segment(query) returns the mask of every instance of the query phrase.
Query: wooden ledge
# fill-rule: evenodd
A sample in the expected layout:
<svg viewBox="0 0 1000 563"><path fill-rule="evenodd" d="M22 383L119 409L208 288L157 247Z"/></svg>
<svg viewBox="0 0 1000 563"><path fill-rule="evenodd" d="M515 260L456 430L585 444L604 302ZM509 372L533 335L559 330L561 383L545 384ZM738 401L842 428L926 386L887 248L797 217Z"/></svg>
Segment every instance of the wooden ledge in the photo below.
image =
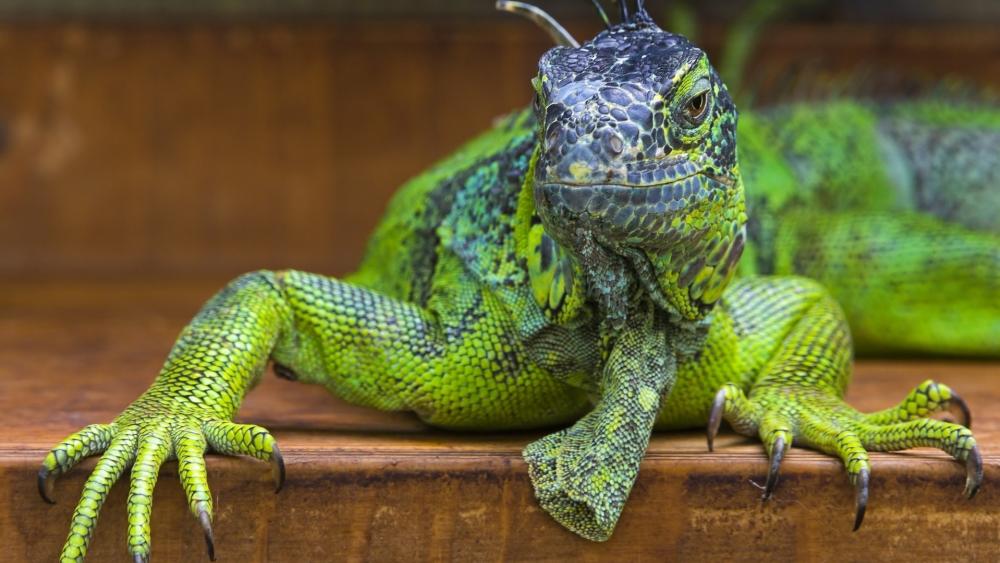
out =
<svg viewBox="0 0 1000 563"><path fill-rule="evenodd" d="M269 377L248 397L239 418L266 426L276 435L286 458L287 480L283 492L274 495L267 467L258 461L209 455L208 467L216 508L215 532L218 561L421 560L562 560L571 559L719 561L746 560L902 560L937 555L946 560L994 560L1000 542L1000 364L984 362L860 361L849 398L857 407L870 411L894 404L925 377L948 382L968 400L985 461L985 484L971 502L961 498L965 470L942 453L927 448L898 454L874 454L871 500L863 529L852 534L853 492L837 460L796 447L787 455L773 500L761 504L755 482L762 482L767 467L760 445L729 432L719 436L716 453L708 454L700 431L655 435L614 538L603 544L590 543L564 530L537 507L519 450L542 433L460 434L429 430L409 414L376 412L347 405L319 389ZM0 540L6 560L53 561L62 545L75 502L94 460L88 460L56 484L57 506L46 505L36 494L35 475L46 450L66 435L90 423L109 421L150 383L179 329L218 284L178 284L176 291L149 284L96 284L3 288L0 295L14 296L0 303L0 491ZM188 512L173 461L164 466L153 504L153 555L156 561L206 561L200 529ZM106 503L88 561L126 561L125 485L118 485Z"/></svg>

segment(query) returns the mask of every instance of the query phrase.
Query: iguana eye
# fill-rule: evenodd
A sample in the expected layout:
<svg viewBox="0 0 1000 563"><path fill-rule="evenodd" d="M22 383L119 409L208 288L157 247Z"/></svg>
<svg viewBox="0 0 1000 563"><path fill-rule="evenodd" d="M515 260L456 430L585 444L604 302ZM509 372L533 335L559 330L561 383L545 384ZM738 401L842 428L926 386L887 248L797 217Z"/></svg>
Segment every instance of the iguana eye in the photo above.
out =
<svg viewBox="0 0 1000 563"><path fill-rule="evenodd" d="M684 113L687 119L694 123L701 118L705 113L708 103L708 91L704 91L689 100L684 107Z"/></svg>

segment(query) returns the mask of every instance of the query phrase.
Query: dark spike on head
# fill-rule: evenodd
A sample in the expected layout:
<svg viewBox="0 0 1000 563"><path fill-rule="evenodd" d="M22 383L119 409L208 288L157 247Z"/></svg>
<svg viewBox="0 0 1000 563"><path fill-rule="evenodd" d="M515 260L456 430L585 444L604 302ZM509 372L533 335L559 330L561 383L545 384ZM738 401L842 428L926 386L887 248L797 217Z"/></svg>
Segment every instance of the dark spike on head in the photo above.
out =
<svg viewBox="0 0 1000 563"><path fill-rule="evenodd" d="M630 23L628 4L627 0L614 0L619 6L620 11L621 23Z"/></svg>
<svg viewBox="0 0 1000 563"><path fill-rule="evenodd" d="M606 12L601 4L600 0L591 0L592 5L596 8L599 16L604 23L607 28L610 28L611 26L610 20Z"/></svg>

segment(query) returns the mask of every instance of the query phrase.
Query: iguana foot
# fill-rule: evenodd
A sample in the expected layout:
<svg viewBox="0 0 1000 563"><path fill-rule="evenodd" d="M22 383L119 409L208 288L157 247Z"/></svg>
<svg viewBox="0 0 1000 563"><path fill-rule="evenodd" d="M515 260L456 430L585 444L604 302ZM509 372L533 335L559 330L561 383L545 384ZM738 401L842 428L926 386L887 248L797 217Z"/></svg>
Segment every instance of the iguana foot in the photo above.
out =
<svg viewBox="0 0 1000 563"><path fill-rule="evenodd" d="M214 537L212 529L212 499L208 485L204 454L209 447L219 453L251 456L270 462L278 491L284 481L284 467L279 449L268 431L258 426L238 424L191 414L146 414L134 406L111 424L89 426L67 438L49 452L39 472L38 483L41 496L51 504L55 478L66 472L86 456L103 453L85 484L82 495L73 515L70 531L60 557L62 562L83 560L96 525L100 509L113 485L131 464L131 488L128 498L129 550L135 562L148 562L150 550L150 519L152 494L161 464L168 459L177 459L179 476L191 510L203 526L209 558L214 561Z"/></svg>
<svg viewBox="0 0 1000 563"><path fill-rule="evenodd" d="M855 531L863 521L868 499L870 471L868 451L896 451L923 446L936 447L965 462L967 475L964 495L971 499L980 487L983 475L982 458L970 428L971 418L966 403L946 385L927 380L919 385L896 407L866 415L850 407L837 398L818 389L797 387L763 387L752 389L749 399L735 384L726 384L717 392L711 411L707 430L708 446L712 452L714 439L723 418L741 435L759 435L769 455L769 471L763 490L763 500L769 499L775 487L782 458L793 442L840 457L856 490ZM957 423L928 418L937 413L949 413Z"/></svg>

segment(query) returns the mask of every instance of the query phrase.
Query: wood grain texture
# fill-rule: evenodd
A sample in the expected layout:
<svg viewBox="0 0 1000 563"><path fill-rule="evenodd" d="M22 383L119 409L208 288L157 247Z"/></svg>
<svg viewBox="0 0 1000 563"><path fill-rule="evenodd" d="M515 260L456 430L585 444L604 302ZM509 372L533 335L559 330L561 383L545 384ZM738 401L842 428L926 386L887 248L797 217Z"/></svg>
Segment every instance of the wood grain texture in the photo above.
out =
<svg viewBox="0 0 1000 563"><path fill-rule="evenodd" d="M609 543L592 544L564 530L537 508L519 451L541 431L498 435L449 433L428 429L408 413L379 413L343 404L320 389L268 377L248 398L238 418L271 428L285 453L288 477L284 491L274 495L264 463L210 455L207 462L217 513L215 527L219 561L421 560L746 561L995 560L1000 539L1000 365L993 363L867 361L858 365L849 400L863 410L881 409L898 401L911 387L929 376L951 384L969 400L986 463L984 488L972 502L961 498L964 470L940 452L923 449L897 454L873 454L872 498L863 529L851 534L853 493L837 460L796 447L788 454L773 501L763 505L753 481L762 482L767 464L759 444L731 433L720 436L715 454L706 453L702 432L655 434L620 525ZM35 491L35 473L46 450L65 435L91 422L107 422L150 383L179 329L216 288L214 282L181 284L107 283L0 284L0 534L4 561L52 561L61 547L74 504L94 460L86 461L56 484L56 506L45 505ZM173 461L164 467L154 501L152 554L156 561L199 561L205 557L199 527L187 511ZM125 486L119 484L108 498L91 552L91 561L125 561Z"/></svg>
<svg viewBox="0 0 1000 563"><path fill-rule="evenodd" d="M543 33L515 17L499 16L469 20L425 20L413 19L308 22L68 23L0 24L0 247L0 278L190 276L233 276L252 269L289 267L343 274L357 263L368 235L397 186L488 126L494 117L528 103L538 57L550 46ZM939 77L953 74L1000 87L1000 35L989 25L858 26L779 25L765 35L750 69L750 81L776 90L790 69L808 67L815 75L857 66ZM579 38L596 32L596 17L567 23ZM725 31L711 26L701 41L712 53Z"/></svg>

